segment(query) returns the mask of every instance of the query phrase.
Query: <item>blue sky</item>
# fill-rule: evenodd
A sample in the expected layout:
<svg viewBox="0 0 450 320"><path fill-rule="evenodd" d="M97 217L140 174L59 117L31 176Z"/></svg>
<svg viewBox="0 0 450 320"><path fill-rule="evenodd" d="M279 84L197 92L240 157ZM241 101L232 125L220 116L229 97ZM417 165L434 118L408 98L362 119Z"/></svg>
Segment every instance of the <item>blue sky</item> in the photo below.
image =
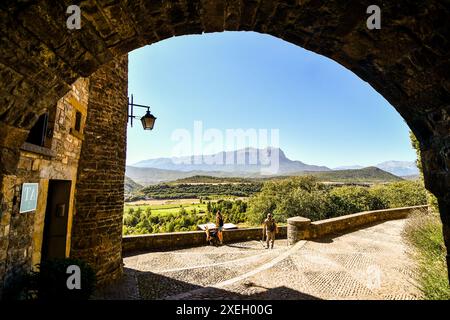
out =
<svg viewBox="0 0 450 320"><path fill-rule="evenodd" d="M415 154L410 145L407 125L394 108L368 84L351 72L332 60L271 36L250 32L226 32L220 33L175 37L135 50L129 54L129 94L133 94L135 103L150 105L152 113L158 118L153 131L144 131L139 122L128 128L127 165L144 159L171 156L177 142L170 139L174 130L183 128L193 132L194 121L202 121L204 129L215 128L223 132L227 129L279 129L280 147L290 159L302 161L306 163L331 167L357 164L366 166L389 160L415 160ZM143 115L144 109L136 108L135 113Z"/></svg>

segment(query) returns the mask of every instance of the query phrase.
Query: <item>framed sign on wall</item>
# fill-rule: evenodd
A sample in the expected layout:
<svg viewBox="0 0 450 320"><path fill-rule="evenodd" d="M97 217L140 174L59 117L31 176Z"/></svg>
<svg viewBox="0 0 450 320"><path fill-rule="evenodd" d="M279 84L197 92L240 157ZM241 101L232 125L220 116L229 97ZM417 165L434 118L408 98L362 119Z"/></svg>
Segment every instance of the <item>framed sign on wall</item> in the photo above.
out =
<svg viewBox="0 0 450 320"><path fill-rule="evenodd" d="M37 205L38 191L38 183L23 183L22 188L20 207L19 213L20 212L21 213L28 212L36 210Z"/></svg>

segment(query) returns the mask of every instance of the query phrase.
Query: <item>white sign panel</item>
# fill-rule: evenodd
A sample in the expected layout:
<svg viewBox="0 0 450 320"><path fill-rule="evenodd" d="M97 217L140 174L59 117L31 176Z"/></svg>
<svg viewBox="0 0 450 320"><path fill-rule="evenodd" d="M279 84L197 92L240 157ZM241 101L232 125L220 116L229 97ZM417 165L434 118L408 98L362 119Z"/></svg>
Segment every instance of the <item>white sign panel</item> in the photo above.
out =
<svg viewBox="0 0 450 320"><path fill-rule="evenodd" d="M24 183L22 186L22 190L20 206L20 211L18 212L22 213L36 210L37 205L38 191L38 183Z"/></svg>

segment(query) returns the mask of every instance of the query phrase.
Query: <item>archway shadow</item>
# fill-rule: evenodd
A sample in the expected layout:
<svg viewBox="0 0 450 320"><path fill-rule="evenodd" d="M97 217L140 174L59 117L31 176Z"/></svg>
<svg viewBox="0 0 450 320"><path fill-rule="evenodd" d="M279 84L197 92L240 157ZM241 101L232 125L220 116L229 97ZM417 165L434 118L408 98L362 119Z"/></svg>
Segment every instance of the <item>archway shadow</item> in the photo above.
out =
<svg viewBox="0 0 450 320"><path fill-rule="evenodd" d="M220 288L215 288L194 283L202 280L200 279L192 279L192 282L185 281L148 271L140 271L128 268L124 268L124 276L120 279L104 287L98 289L92 298L96 300L167 300L165 299L173 300L184 299L191 300L319 300L320 298L314 296L285 286L281 286L273 288L269 288L251 283L246 283L241 286L242 292L236 292L227 290ZM191 293L191 295L183 295L186 293Z"/></svg>

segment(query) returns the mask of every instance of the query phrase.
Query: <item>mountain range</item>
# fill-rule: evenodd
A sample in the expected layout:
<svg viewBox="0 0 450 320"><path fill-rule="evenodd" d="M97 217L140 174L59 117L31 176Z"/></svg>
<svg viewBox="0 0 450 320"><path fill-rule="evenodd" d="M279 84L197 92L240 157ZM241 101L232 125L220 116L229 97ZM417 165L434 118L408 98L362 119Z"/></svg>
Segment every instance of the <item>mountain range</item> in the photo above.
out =
<svg viewBox="0 0 450 320"><path fill-rule="evenodd" d="M149 159L141 161L133 165L133 167L144 168L152 168L166 170L185 171L214 171L240 173L239 175L247 173L259 173L265 168L269 167L267 160L278 155L278 170L273 174L286 174L303 171L329 171L329 167L321 166L311 165L298 161L288 159L282 149L269 147L264 149L248 148L225 152L225 151L210 155L164 158Z"/></svg>
<svg viewBox="0 0 450 320"><path fill-rule="evenodd" d="M126 166L126 175L140 184L145 185L153 184L181 179L199 175L206 175L214 177L228 177L261 178L261 170L267 167L265 160L277 154L279 162L278 169L272 176L300 175L306 172L323 173L349 170L352 173L364 168L357 165L353 166L339 167L332 169L325 166L320 166L308 164L300 161L288 159L281 149L269 147L264 149L247 148L229 152L222 152L211 155L203 156L196 156L150 159L141 161L131 166ZM414 161L388 161L372 166L397 176L413 176L418 175L418 170ZM329 176L336 176L335 173ZM226 164L217 164L221 162ZM381 174L380 170L377 174Z"/></svg>

